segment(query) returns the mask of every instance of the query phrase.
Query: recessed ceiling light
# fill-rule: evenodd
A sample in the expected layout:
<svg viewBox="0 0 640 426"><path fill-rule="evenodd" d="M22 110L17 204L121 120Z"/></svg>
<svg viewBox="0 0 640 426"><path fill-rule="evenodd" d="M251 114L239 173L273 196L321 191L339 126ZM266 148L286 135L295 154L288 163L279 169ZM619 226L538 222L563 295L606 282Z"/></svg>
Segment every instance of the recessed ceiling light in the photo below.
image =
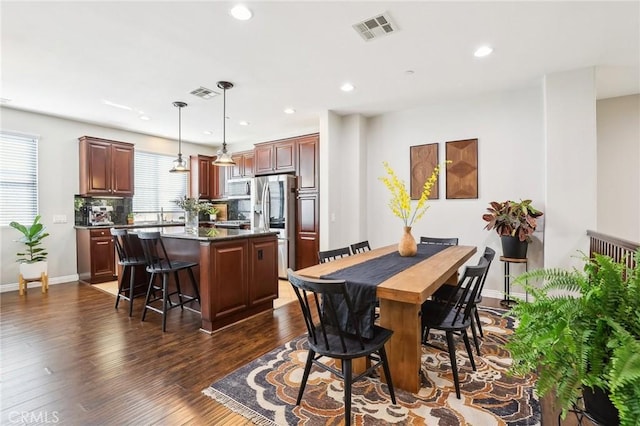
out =
<svg viewBox="0 0 640 426"><path fill-rule="evenodd" d="M339 88L343 91L346 92L350 92L354 90L355 88L355 86L353 84L349 83L345 83Z"/></svg>
<svg viewBox="0 0 640 426"><path fill-rule="evenodd" d="M117 108L126 110L131 111L134 109L130 107L125 105L115 103L108 100L103 100L102 102L106 105Z"/></svg>
<svg viewBox="0 0 640 426"><path fill-rule="evenodd" d="M213 131L207 130L206 129L203 133L206 135L212 135L213 133Z"/></svg>
<svg viewBox="0 0 640 426"><path fill-rule="evenodd" d="M12 101L10 100L12 99L7 98L0 98L0 104L6 104Z"/></svg>
<svg viewBox="0 0 640 426"><path fill-rule="evenodd" d="M141 115L138 117L142 120L146 121L150 120L150 117L149 117L145 115Z"/></svg>
<svg viewBox="0 0 640 426"><path fill-rule="evenodd" d="M237 124L239 124L243 126L248 126L250 123L247 121L241 121Z"/></svg>
<svg viewBox="0 0 640 426"><path fill-rule="evenodd" d="M294 114L296 112L295 109L291 108L285 108L284 111L284 113L289 114Z"/></svg>
<svg viewBox="0 0 640 426"><path fill-rule="evenodd" d="M238 5L234 7L233 7L230 12L232 16L236 19L244 21L247 20L251 19L252 15L252 13L250 9L243 5Z"/></svg>
<svg viewBox="0 0 640 426"><path fill-rule="evenodd" d="M413 70L406 70L405 73L407 75L411 75L415 74L415 71Z"/></svg>
<svg viewBox="0 0 640 426"><path fill-rule="evenodd" d="M489 46L482 46L475 51L474 54L475 57L485 57L492 53L493 49Z"/></svg>

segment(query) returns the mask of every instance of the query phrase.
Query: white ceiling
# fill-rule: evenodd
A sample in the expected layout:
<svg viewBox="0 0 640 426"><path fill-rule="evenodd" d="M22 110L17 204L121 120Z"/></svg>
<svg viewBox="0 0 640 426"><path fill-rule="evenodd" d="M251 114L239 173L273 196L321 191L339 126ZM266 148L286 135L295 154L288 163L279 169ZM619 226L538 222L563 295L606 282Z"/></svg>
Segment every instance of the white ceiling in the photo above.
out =
<svg viewBox="0 0 640 426"><path fill-rule="evenodd" d="M318 114L329 109L339 114L359 113L368 116L425 104L539 84L545 74L596 66L598 99L640 93L640 1L619 2L426 2L342 2L279 1L246 3L255 15L250 21L237 21L228 14L233 2L168 2L164 1L58 2L2 1L0 6L2 54L1 75L3 105L7 107L39 112L172 139L178 138L178 111L171 102L181 100L190 105L182 111L182 138L187 142L218 145L222 139L222 95L206 101L189 93L200 86L215 89L218 80L230 80L236 87L227 92L226 142L247 144L318 131ZM399 29L396 33L365 43L351 25L387 11ZM494 54L480 60L472 52L483 43L493 46ZM339 86L348 80L357 87L352 93L340 92ZM103 99L133 108L130 112L103 104ZM283 114L285 106L297 109L294 115ZM142 122L137 111L142 111L152 119ZM240 119L250 122L250 126L239 126Z"/></svg>

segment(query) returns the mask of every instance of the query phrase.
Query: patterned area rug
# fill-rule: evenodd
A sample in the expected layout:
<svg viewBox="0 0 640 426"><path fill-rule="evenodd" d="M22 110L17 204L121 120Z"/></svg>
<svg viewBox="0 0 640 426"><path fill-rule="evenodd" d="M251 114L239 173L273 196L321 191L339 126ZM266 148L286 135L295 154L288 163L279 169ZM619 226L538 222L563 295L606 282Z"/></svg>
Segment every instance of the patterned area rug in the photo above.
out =
<svg viewBox="0 0 640 426"><path fill-rule="evenodd" d="M505 374L511 362L509 353L503 347L513 327L513 319L502 316L504 310L482 308L480 314L485 337L481 339L481 357L474 353L477 371L473 372L461 338L456 351L462 395L460 401L456 398L448 353L423 345L422 362L423 383L418 395L396 389L397 406L392 404L386 386L376 378L355 382L352 389L352 422L357 425L385 425L390 424L413 425L540 425L540 404L534 393L535 376L513 377ZM344 424L343 385L339 378L314 366L309 377L301 405L295 404L307 354L306 336L301 336L229 374L202 392L259 425L333 425ZM432 333L430 342L446 346L443 335Z"/></svg>

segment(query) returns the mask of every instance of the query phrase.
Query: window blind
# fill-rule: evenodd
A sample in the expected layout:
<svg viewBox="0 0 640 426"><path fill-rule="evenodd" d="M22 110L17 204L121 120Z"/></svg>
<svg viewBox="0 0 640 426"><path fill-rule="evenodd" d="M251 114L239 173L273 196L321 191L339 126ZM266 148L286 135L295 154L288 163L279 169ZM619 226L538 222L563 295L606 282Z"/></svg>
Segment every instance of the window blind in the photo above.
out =
<svg viewBox="0 0 640 426"><path fill-rule="evenodd" d="M158 154L142 152L136 150L134 171L135 177L135 191L133 199L133 212L159 212L162 208L164 212L181 211L173 201L186 195L187 191L187 173L170 173L173 163L174 157Z"/></svg>
<svg viewBox="0 0 640 426"><path fill-rule="evenodd" d="M24 225L30 225L38 212L38 140L36 136L14 134L8 132L0 131L0 226L6 226L12 221L16 221Z"/></svg>

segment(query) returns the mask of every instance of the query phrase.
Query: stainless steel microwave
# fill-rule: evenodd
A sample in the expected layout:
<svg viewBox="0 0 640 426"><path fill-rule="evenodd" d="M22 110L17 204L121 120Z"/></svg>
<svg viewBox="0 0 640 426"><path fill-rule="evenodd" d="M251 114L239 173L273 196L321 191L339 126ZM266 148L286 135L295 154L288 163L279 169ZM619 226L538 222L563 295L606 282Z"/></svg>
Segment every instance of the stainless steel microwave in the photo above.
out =
<svg viewBox="0 0 640 426"><path fill-rule="evenodd" d="M251 178L241 178L237 179L230 179L227 181L226 192L227 198L234 199L242 199L244 198L249 199L251 195L253 182Z"/></svg>

